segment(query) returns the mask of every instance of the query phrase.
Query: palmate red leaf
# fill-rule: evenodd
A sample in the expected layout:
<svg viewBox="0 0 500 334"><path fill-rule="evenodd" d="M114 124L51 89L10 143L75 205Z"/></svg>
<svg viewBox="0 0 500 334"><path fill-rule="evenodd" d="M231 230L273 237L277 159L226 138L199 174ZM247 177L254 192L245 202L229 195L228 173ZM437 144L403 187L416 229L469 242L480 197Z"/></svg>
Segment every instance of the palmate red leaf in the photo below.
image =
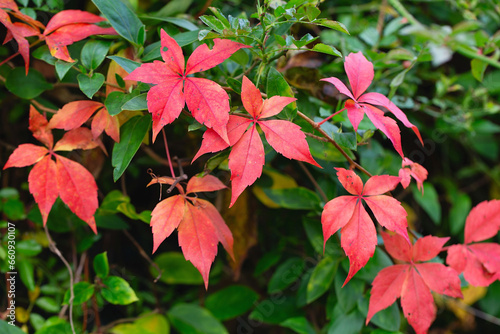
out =
<svg viewBox="0 0 500 334"><path fill-rule="evenodd" d="M208 278L211 265L217 253L217 245L219 241L234 260L233 247L233 238L231 233L217 209L209 201L185 195L196 192L215 191L226 187L215 176L207 175L202 177L192 177L188 183L186 193L180 188L181 194L170 197L159 203L152 212L151 226L153 233L154 244L153 253L157 250L160 244L177 228L180 246L186 259L192 262L202 275L206 289L208 286ZM154 178L147 186L155 183L172 184L174 179L167 177Z"/></svg>
<svg viewBox="0 0 500 334"><path fill-rule="evenodd" d="M364 93L371 83L374 76L373 64L366 59L361 52L349 54L346 58L344 65L351 87L351 91L338 79L333 77L321 79L332 84L343 94L350 98L345 103L349 119L356 132L365 112L375 126L383 132L391 141L399 154L404 157L401 146L400 132L396 122L390 118L384 116L385 113L372 105L382 106L392 113L406 126L412 129L423 144L419 131L407 118L405 114L393 103L386 97L378 93Z"/></svg>
<svg viewBox="0 0 500 334"><path fill-rule="evenodd" d="M94 14L79 10L64 10L53 16L47 25L43 35L49 48L51 55L58 59L73 63L75 61L70 57L67 46L93 35L117 35L117 32L112 28L104 28L93 24L104 21L107 19Z"/></svg>
<svg viewBox="0 0 500 334"><path fill-rule="evenodd" d="M118 118L115 116L111 116L106 108L103 108L95 114L91 124L91 128L93 139L96 140L104 130L108 136L110 136L117 144L120 140L120 126Z"/></svg>
<svg viewBox="0 0 500 334"><path fill-rule="evenodd" d="M397 233L409 243L406 218L407 214L400 202L391 197L381 194L394 189L400 181L400 178L386 175L371 177L366 183L364 187L360 178L352 171L341 168L336 168L338 178L341 183L352 196L342 196L329 201L324 208L321 219L325 244L329 238L341 228L341 245L349 258L350 264L350 269L344 285L352 278L355 273L365 265L373 254L377 241L376 233L373 222L363 206L362 199L366 202L381 225Z"/></svg>
<svg viewBox="0 0 500 334"><path fill-rule="evenodd" d="M97 139L95 141L91 131L87 128L81 127L79 128L73 129L65 133L62 138L58 141L54 147L54 151L70 151L78 149L82 149L86 150L91 149L103 144Z"/></svg>
<svg viewBox="0 0 500 334"><path fill-rule="evenodd" d="M38 162L49 152L47 148L39 146L32 144L20 144L14 151L10 156L7 162L3 168L4 169L12 167L24 167L29 166Z"/></svg>
<svg viewBox="0 0 500 334"><path fill-rule="evenodd" d="M477 286L487 286L500 278L500 245L492 243L471 243L482 241L495 236L500 229L500 200L491 200L480 203L471 210L466 220L465 227L465 245L454 245L449 247L446 262L457 271L464 273L464 278L471 284Z"/></svg>
<svg viewBox="0 0 500 334"><path fill-rule="evenodd" d="M33 134L36 139L46 145L51 150L53 146L53 136L50 127L48 126L48 122L46 118L42 115L31 105L30 108L29 125L29 129Z"/></svg>
<svg viewBox="0 0 500 334"><path fill-rule="evenodd" d="M205 43L198 47L189 58L186 67L183 53L177 42L161 29L161 54L164 62L155 61L151 64L143 64L128 75L125 79L139 81L156 85L149 90L147 98L149 112L153 114L153 142L163 126L171 123L178 117L185 103L195 119L199 122L214 130L225 142L229 143L226 128L229 118L229 97L222 87L213 81L200 78L186 77L191 74L209 69L221 63L239 49L250 47L239 43L227 40L214 39L214 46L211 51Z"/></svg>
<svg viewBox="0 0 500 334"><path fill-rule="evenodd" d="M71 160L55 154L57 171L56 170L57 187L59 195L63 202L67 204L71 211L88 224L97 235L96 222L95 224L94 214L98 206L97 193L97 186L91 173L81 165Z"/></svg>
<svg viewBox="0 0 500 334"><path fill-rule="evenodd" d="M50 155L47 155L35 165L28 176L29 190L38 205L43 220L43 224L45 225L50 211L54 203L58 196L57 171L56 163L52 160Z"/></svg>
<svg viewBox="0 0 500 334"><path fill-rule="evenodd" d="M81 126L99 109L105 107L102 103L94 101L84 100L76 101L70 102L66 104L60 109L57 112L51 119L49 123L49 127L55 129L62 129L68 131L77 128Z"/></svg>
<svg viewBox="0 0 500 334"><path fill-rule="evenodd" d="M366 322L367 324L376 313L390 306L400 296L403 312L409 323L417 333L426 333L436 316L436 308L431 291L457 298L462 298L459 275L454 269L439 263L415 263L421 261L426 261L438 255L444 244L450 238L441 238L430 236L418 239L414 246L410 246L404 238L397 234L391 235L382 231L385 246L390 255L409 264L399 264L382 269L373 281L368 313Z"/></svg>
<svg viewBox="0 0 500 334"><path fill-rule="evenodd" d="M399 171L399 177L401 177L401 182L402 186L406 189L409 185L412 177L414 178L417 183L418 189L423 192L424 190L423 186L423 182L427 179L428 173L424 167L419 164L414 162L407 158L404 158L402 162L402 167Z"/></svg>

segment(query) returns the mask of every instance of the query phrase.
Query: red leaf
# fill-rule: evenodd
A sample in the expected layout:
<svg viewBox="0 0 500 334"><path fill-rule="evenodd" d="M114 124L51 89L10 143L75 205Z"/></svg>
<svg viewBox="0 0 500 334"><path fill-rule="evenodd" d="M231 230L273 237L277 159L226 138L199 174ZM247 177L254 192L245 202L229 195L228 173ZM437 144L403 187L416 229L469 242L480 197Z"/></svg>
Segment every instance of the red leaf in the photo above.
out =
<svg viewBox="0 0 500 334"><path fill-rule="evenodd" d="M229 118L229 97L222 87L216 83L210 80L202 78L192 78L190 77L185 79L184 88L184 92L186 97L186 103L194 118L199 122L214 130L224 141L229 142L226 128Z"/></svg>
<svg viewBox="0 0 500 334"><path fill-rule="evenodd" d="M372 317L378 312L392 305L401 295L402 289L409 272L409 265L394 265L382 269L375 278L372 284L371 294L369 308L366 321L367 325Z"/></svg>
<svg viewBox="0 0 500 334"><path fill-rule="evenodd" d="M255 118L257 118L260 116L262 109L263 101L261 93L257 87L245 76L243 76L242 86L241 99L243 105L245 109L249 114Z"/></svg>
<svg viewBox="0 0 500 334"><path fill-rule="evenodd" d="M413 251L412 258L416 261L428 261L436 257L441 252L444 245L449 239L449 237L443 238L436 237L432 236L427 236L420 238L416 241L413 247Z"/></svg>
<svg viewBox="0 0 500 334"><path fill-rule="evenodd" d="M483 201L471 210L466 220L465 227L465 243L467 244L472 242L483 241L496 235L500 228L500 200L493 200L489 201Z"/></svg>
<svg viewBox="0 0 500 334"><path fill-rule="evenodd" d="M378 195L364 198L380 225L381 225L388 229L397 233L407 240L408 243L410 243L407 231L407 214L404 208L402 207L400 202L392 197L383 195Z"/></svg>
<svg viewBox="0 0 500 334"><path fill-rule="evenodd" d="M260 118L267 118L278 114L282 111L284 107L293 102L296 101L296 98L279 96L273 96L268 99L264 100L262 107L261 113L260 114Z"/></svg>
<svg viewBox="0 0 500 334"><path fill-rule="evenodd" d="M54 151L71 151L77 149L83 149L85 150L94 148L100 145L99 141L95 141L93 137L92 132L87 128L81 127L79 128L73 129L65 133L61 139L57 142L54 148Z"/></svg>
<svg viewBox="0 0 500 334"><path fill-rule="evenodd" d="M305 138L305 134L300 130L300 126L288 121L280 120L271 120L267 121L262 121L258 123L264 133L269 144L279 153L288 158L297 160L307 162L320 168L322 168L313 158L310 152L309 147Z"/></svg>
<svg viewBox="0 0 500 334"><path fill-rule="evenodd" d="M386 193L395 189L400 181L399 177L384 175L374 175L367 181L364 187L363 194L364 196L379 195Z"/></svg>
<svg viewBox="0 0 500 334"><path fill-rule="evenodd" d="M101 22L106 20L106 19L97 15L87 12L79 10L63 10L53 16L48 23L45 30L44 34L49 34L53 32L59 28L72 24L79 23L88 23L88 24Z"/></svg>
<svg viewBox="0 0 500 334"><path fill-rule="evenodd" d="M50 155L46 156L34 166L30 173L28 178L29 190L38 205L43 220L43 224L45 225L50 211L54 203L58 196L58 189L56 173L57 173L56 167L56 163L52 160Z"/></svg>
<svg viewBox="0 0 500 334"><path fill-rule="evenodd" d="M363 190L363 184L361 178L355 173L351 170L347 170L343 168L335 168L337 172L337 176L339 181L342 185L350 194L354 195L358 195L362 194Z"/></svg>
<svg viewBox="0 0 500 334"><path fill-rule="evenodd" d="M41 160L49 151L44 147L31 144L20 144L14 151L10 156L7 162L3 168L4 169L12 167L22 167L29 166Z"/></svg>
<svg viewBox="0 0 500 334"><path fill-rule="evenodd" d="M215 229L218 239L234 261L233 244L234 243L232 234L230 230L224 221L218 210L214 207L212 203L202 199L193 199L195 206L201 208L204 214L208 217L210 221L213 225Z"/></svg>
<svg viewBox="0 0 500 334"><path fill-rule="evenodd" d="M404 315L417 334L426 333L434 320L436 315L436 307L431 292L421 277L412 266L409 271L408 277L403 286L401 298L401 304Z"/></svg>
<svg viewBox="0 0 500 334"><path fill-rule="evenodd" d="M164 62L155 61L151 64L143 64L124 79L140 81L158 85L150 89L147 96L149 112L153 114L153 142L162 127L174 121L179 115L185 103L195 119L199 122L214 130L225 142L229 143L226 127L229 117L229 97L222 87L213 81L200 78L186 77L190 74L208 69L221 63L237 50L246 46L232 41L215 39L215 47L210 51L206 45L199 46L190 57L186 69L184 67L184 57L181 49L175 40L162 29L161 34L161 52Z"/></svg>
<svg viewBox="0 0 500 334"><path fill-rule="evenodd" d="M323 210L321 219L324 239L324 249L328 239L341 228L345 226L350 220L352 216L357 203L357 198L352 196L339 196L326 203Z"/></svg>
<svg viewBox="0 0 500 334"><path fill-rule="evenodd" d="M185 213L185 201L183 197L179 195L175 195L166 199L157 204L151 214L151 220L150 224L152 228L153 238L153 254L157 250L160 245L180 224Z"/></svg>
<svg viewBox="0 0 500 334"><path fill-rule="evenodd" d="M426 285L434 292L456 298L463 298L463 296L460 287L460 279L457 272L453 268L447 267L440 263L422 263L414 265L418 272L423 279Z"/></svg>
<svg viewBox="0 0 500 334"><path fill-rule="evenodd" d="M406 262L410 262L413 257L411 244L409 244L407 240L398 234L392 234L385 232L381 232L381 236L383 237L385 249L392 257L398 260Z"/></svg>
<svg viewBox="0 0 500 334"><path fill-rule="evenodd" d="M230 57L233 53L242 48L249 48L249 46L228 40L218 39L213 39L214 45L211 51L206 44L200 45L191 55L188 60L186 67L186 75L207 70L216 66L221 63L226 59Z"/></svg>
<svg viewBox="0 0 500 334"><path fill-rule="evenodd" d="M377 108L367 104L363 104L364 110L367 115L377 129L381 130L391 141L395 149L403 158L404 156L401 145L401 139L400 132L399 128L394 120L388 117L384 116L383 112Z"/></svg>
<svg viewBox="0 0 500 334"><path fill-rule="evenodd" d="M500 273L500 245L496 243L478 243L474 244L468 245L468 249L474 254L481 263L488 271L488 272L497 274L497 279L500 279L500 276L498 276Z"/></svg>
<svg viewBox="0 0 500 334"><path fill-rule="evenodd" d="M367 60L361 52L349 54L345 59L344 67L349 80L350 85L355 99L359 98L361 94L363 94L370 85L373 79L374 75L373 64Z"/></svg>
<svg viewBox="0 0 500 334"><path fill-rule="evenodd" d="M331 78L327 78L321 79L321 81L325 81L330 83L334 85L340 93L345 95L349 97L353 100L355 99L348 87L341 81L337 78L333 77L329 77ZM356 131L357 130L357 126L355 126ZM352 123L353 125L355 124L353 123Z"/></svg>
<svg viewBox="0 0 500 334"><path fill-rule="evenodd" d="M53 144L53 136L50 127L48 126L48 122L46 118L39 113L33 106L30 106L29 130L32 132L34 137L38 140L44 144L50 149L52 148Z"/></svg>
<svg viewBox="0 0 500 334"><path fill-rule="evenodd" d="M406 190L410 182L412 176L416 180L418 189L422 191L422 195L424 190L423 186L423 182L427 179L428 173L424 167L419 164L414 162L407 158L404 158L402 162L402 167L399 171L399 175L401 178L401 183ZM406 166L410 166L410 168L405 168Z"/></svg>
<svg viewBox="0 0 500 334"><path fill-rule="evenodd" d="M261 176L263 166L265 162L264 157L265 157L264 148L261 140L254 124L241 138L234 146L229 156L229 167L231 171L232 193L230 207L234 204L236 200L246 187L254 183L256 179Z"/></svg>
<svg viewBox="0 0 500 334"><path fill-rule="evenodd" d="M94 214L98 206L97 193L97 186L91 173L81 165L73 161L56 154L56 157L58 193L64 203L68 205L69 209L88 224L95 233L97 233L94 217Z"/></svg>
<svg viewBox="0 0 500 334"><path fill-rule="evenodd" d="M354 210L354 212L348 224L343 227L341 231L341 245L349 259L350 265L349 272L343 286L364 266L373 255L377 244L377 234L373 222L364 208L362 204L358 202Z"/></svg>
<svg viewBox="0 0 500 334"><path fill-rule="evenodd" d="M115 116L111 116L106 108L103 108L95 114L91 124L91 128L93 139L97 140L100 134L105 131L107 135L111 137L117 144L120 140L120 126L118 118Z"/></svg>
<svg viewBox="0 0 500 334"><path fill-rule="evenodd" d="M220 190L227 187L216 177L211 175L206 175L202 177L192 177L188 182L186 190L186 194L200 192L208 192Z"/></svg>
<svg viewBox="0 0 500 334"><path fill-rule="evenodd" d="M70 102L64 105L51 119L49 123L49 127L52 128L63 129L67 131L77 128L81 126L100 108L105 107L102 103L93 101L84 100L80 101L76 101Z"/></svg>
<svg viewBox="0 0 500 334"><path fill-rule="evenodd" d="M178 228L179 245L181 246L185 259L190 261L200 272L205 283L205 288L208 289L209 273L211 265L215 258L217 251L218 238L216 229L207 216L202 208L186 203L186 207L185 214L181 223Z"/></svg>

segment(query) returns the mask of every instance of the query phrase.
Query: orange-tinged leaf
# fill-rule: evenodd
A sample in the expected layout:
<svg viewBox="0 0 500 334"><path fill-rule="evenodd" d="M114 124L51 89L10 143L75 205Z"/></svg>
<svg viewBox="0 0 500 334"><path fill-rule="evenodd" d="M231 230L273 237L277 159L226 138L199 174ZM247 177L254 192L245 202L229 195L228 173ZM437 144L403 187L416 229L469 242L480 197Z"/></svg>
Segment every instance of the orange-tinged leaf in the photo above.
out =
<svg viewBox="0 0 500 334"><path fill-rule="evenodd" d="M241 138L234 146L229 156L229 161L228 165L231 171L232 195L230 206L232 206L244 189L255 182L255 180L261 176L263 166L265 162L265 158L264 147L254 124Z"/></svg>
<svg viewBox="0 0 500 334"><path fill-rule="evenodd" d="M436 315L436 307L431 292L421 277L412 266L402 289L401 304L404 315L417 334L426 334Z"/></svg>
<svg viewBox="0 0 500 334"><path fill-rule="evenodd" d="M88 149L92 149L100 145L99 139L95 140L90 129L82 127L73 129L65 133L61 139L57 142L54 148L54 151L71 151L77 149L82 149L86 150Z"/></svg>
<svg viewBox="0 0 500 334"><path fill-rule="evenodd" d="M120 141L120 126L119 121L117 117L109 115L109 113L105 107L95 114L91 124L91 129L92 135L94 140L97 140L100 134L104 131L117 143Z"/></svg>
<svg viewBox="0 0 500 334"><path fill-rule="evenodd" d="M89 225L94 232L97 233L94 216L94 214L98 206L97 193L97 186L93 177L83 166L73 161L56 154L57 182L58 192L63 202L67 204L70 210Z"/></svg>
<svg viewBox="0 0 500 334"><path fill-rule="evenodd" d="M427 179L428 173L424 167L419 164L414 162L407 158L404 158L402 162L402 167L399 171L399 175L401 178L401 183L406 190L411 180L411 177L413 177L417 183L418 189L422 191L422 195L424 190L423 186L423 182ZM408 166L411 168L404 168Z"/></svg>
<svg viewBox="0 0 500 334"><path fill-rule="evenodd" d="M145 63L131 72L131 73L124 78L126 80L140 81L145 83L154 84L161 84L165 82L171 82L170 85L172 85L178 81L182 81L182 76L181 76L169 66L171 64L155 60L151 63Z"/></svg>
<svg viewBox="0 0 500 334"><path fill-rule="evenodd" d="M263 101L261 93L257 87L245 76L243 76L242 86L241 99L243 105L246 111L255 118L259 118L262 110Z"/></svg>
<svg viewBox="0 0 500 334"><path fill-rule="evenodd" d="M38 205L43 220L43 224L45 225L50 211L54 203L58 196L58 189L56 173L57 173L56 167L56 163L52 160L50 155L47 155L33 167L28 177L29 190Z"/></svg>
<svg viewBox="0 0 500 334"><path fill-rule="evenodd" d="M38 140L44 144L50 149L52 148L53 144L53 136L50 128L49 128L47 119L42 115L32 106L30 107L29 130L32 132L34 137Z"/></svg>
<svg viewBox="0 0 500 334"><path fill-rule="evenodd" d="M7 162L3 168L4 169L12 167L22 167L29 166L41 160L49 151L44 147L31 144L20 144L14 151L10 156Z"/></svg>
<svg viewBox="0 0 500 334"><path fill-rule="evenodd" d="M353 211L353 215L347 224L341 230L341 245L349 259L350 265L349 272L343 286L364 266L373 255L377 244L377 237L375 227L371 219L361 203L359 201Z"/></svg>
<svg viewBox="0 0 500 334"><path fill-rule="evenodd" d="M213 39L214 45L210 50L206 44L201 45L192 53L187 62L186 69L186 75L207 70L216 66L221 63L226 59L230 57L233 53L242 48L249 48L249 46L229 40L221 39Z"/></svg>
<svg viewBox="0 0 500 334"><path fill-rule="evenodd" d="M235 259L233 249L233 237L231 232L218 210L214 206L213 204L205 200L201 199L194 199L193 202L196 207L203 210L203 212L208 218L214 227L219 241L220 241L224 248L228 253L234 261Z"/></svg>
<svg viewBox="0 0 500 334"><path fill-rule="evenodd" d="M199 122L214 130L224 141L229 142L226 126L228 122L230 109L228 96L224 89L218 84L210 80L202 78L195 78L189 77L185 79L184 88L184 92L187 98L186 103L194 118Z"/></svg>
<svg viewBox="0 0 500 334"><path fill-rule="evenodd" d="M185 213L185 200L181 195L177 195L165 199L156 205L151 214L151 220L150 224L152 228L153 238L153 254L157 250L160 245L180 224Z"/></svg>
<svg viewBox="0 0 500 334"><path fill-rule="evenodd" d="M205 283L205 288L208 288L210 266L216 257L218 240L216 229L204 212L202 208L186 203L186 210L182 221L178 228L178 232L179 244L181 247L185 258L193 264L200 272Z"/></svg>
<svg viewBox="0 0 500 334"><path fill-rule="evenodd" d="M47 25L44 34L49 34L54 31L64 26L77 23L96 23L101 22L106 20L106 19L97 15L87 12L79 10L63 10L54 15L50 20Z"/></svg>
<svg viewBox="0 0 500 334"><path fill-rule="evenodd" d="M100 108L105 107L102 103L94 101L84 100L80 101L76 101L70 102L64 105L51 119L49 123L49 127L52 128L62 129L68 131L77 128L81 126Z"/></svg>
<svg viewBox="0 0 500 334"><path fill-rule="evenodd" d="M227 187L216 177L211 175L206 175L202 177L192 177L188 182L186 190L186 194L200 192L208 192L220 190Z"/></svg>
<svg viewBox="0 0 500 334"><path fill-rule="evenodd" d="M293 102L296 101L296 98L280 96L273 96L268 99L265 99L261 109L260 118L267 118L279 114L284 108L284 107Z"/></svg>

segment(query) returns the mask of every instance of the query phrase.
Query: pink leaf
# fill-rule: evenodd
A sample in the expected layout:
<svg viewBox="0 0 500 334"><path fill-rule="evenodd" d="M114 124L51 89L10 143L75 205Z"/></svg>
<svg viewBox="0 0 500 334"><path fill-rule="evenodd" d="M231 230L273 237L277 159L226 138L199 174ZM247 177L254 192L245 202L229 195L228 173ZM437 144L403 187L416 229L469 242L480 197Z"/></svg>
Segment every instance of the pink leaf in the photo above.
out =
<svg viewBox="0 0 500 334"><path fill-rule="evenodd" d="M342 185L350 194L355 195L361 195L363 190L363 184L360 177L356 173L351 170L347 170L343 168L335 168L337 172L337 176L339 180Z"/></svg>
<svg viewBox="0 0 500 334"><path fill-rule="evenodd" d="M477 241L483 241L496 235L500 228L500 200L492 200L490 201L484 201L480 203L471 210L466 220L465 227L465 243L469 243Z"/></svg>
<svg viewBox="0 0 500 334"><path fill-rule="evenodd" d="M390 191L394 190L400 182L400 178L398 177L386 175L374 175L365 184L363 192L363 196L377 195L381 195Z"/></svg>
<svg viewBox="0 0 500 334"><path fill-rule="evenodd" d="M261 93L257 87L245 76L243 76L241 98L241 100L246 111L254 118L259 118L262 111L263 101Z"/></svg>
<svg viewBox="0 0 500 334"><path fill-rule="evenodd" d="M162 58L167 66L175 73L182 76L184 73L185 65L185 61L183 53L181 48L175 40L171 37L162 29L161 32L161 47L160 51Z"/></svg>
<svg viewBox="0 0 500 334"><path fill-rule="evenodd" d="M373 79L374 75L373 64L367 60L361 52L355 53L350 53L345 59L344 67L347 74L352 91L355 99L358 99L361 94L363 94L370 85Z"/></svg>
<svg viewBox="0 0 500 334"><path fill-rule="evenodd" d="M367 115L377 129L381 130L391 141L395 149L400 155L402 157L404 157L402 150L401 143L401 139L400 132L399 128L394 120L388 117L383 116L383 112L375 107L367 104L363 104L364 109Z"/></svg>
<svg viewBox="0 0 500 334"><path fill-rule="evenodd" d="M328 239L334 234L341 228L345 226L350 220L353 215L353 212L356 206L358 199L352 196L340 196L333 199L327 203L324 207L321 218L322 227L323 231L324 243L324 249Z"/></svg>
<svg viewBox="0 0 500 334"><path fill-rule="evenodd" d="M45 156L48 152L47 148L31 144L20 144L14 151L10 156L7 162L3 168L4 169L12 167L24 167L29 166L38 162Z"/></svg>
<svg viewBox="0 0 500 334"><path fill-rule="evenodd" d="M411 262L412 258L412 249L411 244L408 243L407 239L403 238L400 234L390 234L385 232L381 232L381 235L384 241L384 245L387 252L395 259L407 262Z"/></svg>
<svg viewBox="0 0 500 334"><path fill-rule="evenodd" d="M456 298L463 298L460 285L460 279L457 272L453 268L447 267L440 263L422 263L414 265L427 286L434 292Z"/></svg>
<svg viewBox="0 0 500 334"><path fill-rule="evenodd" d="M355 98L352 94L351 92L348 88L343 82L338 79L334 77L329 77L331 78L327 78L321 79L321 81L325 81L330 83L334 85L341 94L343 94L352 99L355 100Z"/></svg>
<svg viewBox="0 0 500 334"><path fill-rule="evenodd" d="M412 257L414 261L419 261L421 262L428 261L436 257L441 252L444 245L449 239L449 237L443 238L436 237L432 236L427 236L418 239L415 243L413 247L413 253Z"/></svg>
<svg viewBox="0 0 500 334"><path fill-rule="evenodd" d="M379 224L392 231L397 233L410 243L407 230L407 220L406 218L407 214L405 210L401 205L401 203L391 196L379 195L364 198L373 213ZM374 178L374 175L367 183Z"/></svg>

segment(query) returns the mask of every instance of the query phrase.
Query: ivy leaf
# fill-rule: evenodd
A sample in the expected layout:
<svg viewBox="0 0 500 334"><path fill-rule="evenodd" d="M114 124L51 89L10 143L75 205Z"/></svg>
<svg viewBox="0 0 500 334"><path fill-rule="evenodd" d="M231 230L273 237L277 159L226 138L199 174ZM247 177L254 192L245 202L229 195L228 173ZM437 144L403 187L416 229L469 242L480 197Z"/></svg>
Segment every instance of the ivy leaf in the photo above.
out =
<svg viewBox="0 0 500 334"><path fill-rule="evenodd" d="M401 143L400 131L395 121L388 117L384 116L384 112L373 105L383 107L393 114L407 127L413 130L423 145L420 133L416 126L409 122L405 114L393 103L386 97L379 93L365 93L366 89L371 85L374 75L373 64L367 60L361 52L349 54L346 58L344 66L348 77L352 92L348 89L346 85L338 79L333 77L320 80L331 83L338 89L340 93L345 95L349 98L345 103L349 119L356 132L360 123L366 113L373 124L389 138L397 152L404 158Z"/></svg>
<svg viewBox="0 0 500 334"><path fill-rule="evenodd" d="M250 47L239 43L227 40L215 39L213 48L211 50L204 44L199 46L191 55L186 64L182 50L176 41L161 29L161 55L164 62L156 61L142 65L127 76L124 80L133 80L157 85L150 89L147 96L148 108L153 117L153 142L163 126L171 123L179 116L185 104L196 120L217 132L224 140L228 142L226 127L229 117L229 97L222 87L216 83L207 79L192 77L188 75L207 70L221 63L239 49Z"/></svg>
<svg viewBox="0 0 500 334"><path fill-rule="evenodd" d="M100 73L95 73L91 76L83 74L78 74L77 78L79 85L81 91L90 99L97 93L104 83L105 79L104 75Z"/></svg>
<svg viewBox="0 0 500 334"><path fill-rule="evenodd" d="M102 297L109 302L113 304L123 305L127 305L139 300L136 295L134 291L130 286L129 283L122 278L117 276L108 276L101 281L105 286L101 291Z"/></svg>
<svg viewBox="0 0 500 334"><path fill-rule="evenodd" d="M456 298L463 298L460 286L460 280L456 271L440 263L433 262L427 263L416 263L430 260L437 255L449 238L440 238L432 236L428 236L418 239L414 245L410 245L403 237L397 234L393 235L382 232L382 236L387 250L393 257L410 263L395 265L382 269L372 283L372 288L366 325L377 312L390 306L400 297L404 315L417 334L427 332L436 315L436 307L430 291Z"/></svg>
<svg viewBox="0 0 500 334"><path fill-rule="evenodd" d="M157 250L160 244L176 229L178 230L179 244L182 249L185 258L191 262L200 272L205 283L205 287L208 288L209 273L211 265L217 253L217 245L219 241L234 260L233 247L233 238L231 233L217 209L210 202L194 197L186 196L191 193L220 190L226 188L218 179L210 175L202 177L192 177L188 183L186 193L181 186L177 184L180 194L168 198L160 202L151 213L151 223L154 244L153 253ZM167 177L159 177L152 180L148 185L157 183L173 185L175 179Z"/></svg>
<svg viewBox="0 0 500 334"><path fill-rule="evenodd" d="M466 220L465 227L465 244L453 245L449 247L446 262L452 267L460 273L464 272L464 278L471 284L477 286L487 286L500 278L500 245L496 243L472 243L486 240L496 235L500 229L500 200L483 201L471 210Z"/></svg>
<svg viewBox="0 0 500 334"><path fill-rule="evenodd" d="M379 223L386 228L399 234L409 243L409 238L407 232L407 214L400 202L393 198L382 194L394 189L400 181L399 177L384 175L371 177L364 186L360 178L353 171L340 168L336 168L339 180L344 187L352 196L340 196L328 202L325 206L321 218L325 245L329 237L341 229L341 245L349 258L350 264L350 269L344 285L364 266L373 255L377 242L376 232L373 222L363 205L362 200L366 202Z"/></svg>
<svg viewBox="0 0 500 334"><path fill-rule="evenodd" d="M244 118L239 116L230 116L227 128L229 143L233 148L229 156L229 167L231 171L232 190L231 207L245 188L254 183L261 175L264 162L264 147L257 129L258 124L262 130L269 144L278 152L287 158L307 162L321 168L313 158L311 154L304 134L296 124L283 120L264 120L262 119L277 115L289 104L297 99L290 97L274 96L263 101L260 90L244 75L242 87L242 99L243 105L253 119ZM205 153L212 152L224 149L229 146L218 133L209 129L204 133L202 145L194 159Z"/></svg>

